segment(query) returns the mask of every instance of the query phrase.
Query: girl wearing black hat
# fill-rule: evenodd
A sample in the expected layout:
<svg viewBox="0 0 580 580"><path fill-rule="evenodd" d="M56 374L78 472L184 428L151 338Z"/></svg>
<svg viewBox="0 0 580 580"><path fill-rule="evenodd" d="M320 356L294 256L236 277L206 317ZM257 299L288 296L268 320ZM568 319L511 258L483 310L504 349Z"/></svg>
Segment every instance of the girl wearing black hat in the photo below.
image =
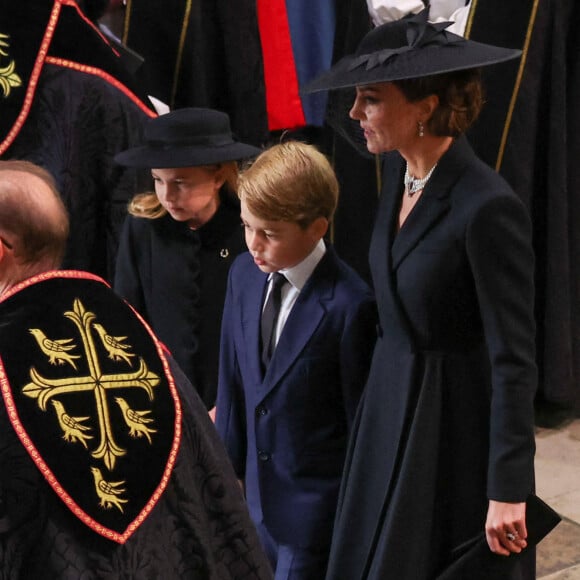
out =
<svg viewBox="0 0 580 580"><path fill-rule="evenodd" d="M478 159L463 135L478 115L483 97L477 68L517 57L519 52L468 41L444 30L449 23L429 24L426 12L375 28L363 39L355 54L345 58L311 85L309 90L357 88L350 115L360 125L370 153L384 154L383 189L370 251L370 261L380 317L379 335L368 380L352 436L335 527L328 580L532 579L534 550L527 546L526 501L534 486L534 447L533 402L536 385L533 267L530 219L525 207L502 178Z"/></svg>
<svg viewBox="0 0 580 580"><path fill-rule="evenodd" d="M129 206L129 215L124 226L118 253L114 288L144 316L160 339L164 342L196 389L209 410L214 406L216 393L220 326L229 267L235 257L246 249L240 222L239 204L235 193L238 167L236 161L256 155L260 149L234 140L227 114L210 109L188 108L176 110L146 123L143 145L118 154L115 159L122 165L150 169L156 192L135 195Z"/></svg>

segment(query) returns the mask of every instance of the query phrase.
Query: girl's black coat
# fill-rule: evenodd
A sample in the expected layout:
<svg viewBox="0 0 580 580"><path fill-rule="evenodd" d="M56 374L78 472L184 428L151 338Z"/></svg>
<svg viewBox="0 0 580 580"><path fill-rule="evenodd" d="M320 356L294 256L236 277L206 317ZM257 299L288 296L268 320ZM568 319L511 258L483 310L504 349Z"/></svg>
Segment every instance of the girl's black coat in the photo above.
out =
<svg viewBox="0 0 580 580"><path fill-rule="evenodd" d="M160 340L164 342L209 409L214 405L216 396L220 330L229 268L234 258L246 249L238 205L224 198L213 218L198 230L191 230L186 224L174 221L169 215L152 220L129 216L125 223L118 254L114 288L122 296L127 299L150 324Z"/></svg>

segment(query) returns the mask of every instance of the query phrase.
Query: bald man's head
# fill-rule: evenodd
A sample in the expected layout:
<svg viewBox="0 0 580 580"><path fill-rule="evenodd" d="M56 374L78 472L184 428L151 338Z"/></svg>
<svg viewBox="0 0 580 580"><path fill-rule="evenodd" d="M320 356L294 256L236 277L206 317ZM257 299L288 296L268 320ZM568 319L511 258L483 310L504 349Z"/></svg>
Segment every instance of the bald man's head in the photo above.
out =
<svg viewBox="0 0 580 580"><path fill-rule="evenodd" d="M68 216L52 177L48 172L38 166L26 161L0 161L0 236L10 245L18 264L31 266L41 272L59 267L63 258L69 230Z"/></svg>

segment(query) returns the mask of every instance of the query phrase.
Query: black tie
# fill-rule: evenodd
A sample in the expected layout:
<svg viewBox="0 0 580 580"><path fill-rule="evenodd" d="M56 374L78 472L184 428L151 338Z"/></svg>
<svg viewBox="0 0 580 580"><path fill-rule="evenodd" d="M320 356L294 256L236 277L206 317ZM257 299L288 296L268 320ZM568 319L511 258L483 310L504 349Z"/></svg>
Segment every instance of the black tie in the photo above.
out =
<svg viewBox="0 0 580 580"><path fill-rule="evenodd" d="M272 278L272 286L263 310L261 322L262 336L262 362L266 370L274 350L274 340L276 327L281 305L281 291L283 286L287 281L284 275L278 272L274 272Z"/></svg>

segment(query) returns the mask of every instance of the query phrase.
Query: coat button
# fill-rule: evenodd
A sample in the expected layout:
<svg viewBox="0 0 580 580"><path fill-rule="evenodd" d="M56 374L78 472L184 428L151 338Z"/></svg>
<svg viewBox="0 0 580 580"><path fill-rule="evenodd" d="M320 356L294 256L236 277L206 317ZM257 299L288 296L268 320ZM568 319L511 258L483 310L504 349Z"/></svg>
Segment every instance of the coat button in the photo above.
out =
<svg viewBox="0 0 580 580"><path fill-rule="evenodd" d="M267 453L263 451L259 451L258 454L259 461L266 462L270 460L270 454Z"/></svg>
<svg viewBox="0 0 580 580"><path fill-rule="evenodd" d="M259 416L265 416L268 412L265 406L261 405L259 405L256 409L256 414Z"/></svg>

